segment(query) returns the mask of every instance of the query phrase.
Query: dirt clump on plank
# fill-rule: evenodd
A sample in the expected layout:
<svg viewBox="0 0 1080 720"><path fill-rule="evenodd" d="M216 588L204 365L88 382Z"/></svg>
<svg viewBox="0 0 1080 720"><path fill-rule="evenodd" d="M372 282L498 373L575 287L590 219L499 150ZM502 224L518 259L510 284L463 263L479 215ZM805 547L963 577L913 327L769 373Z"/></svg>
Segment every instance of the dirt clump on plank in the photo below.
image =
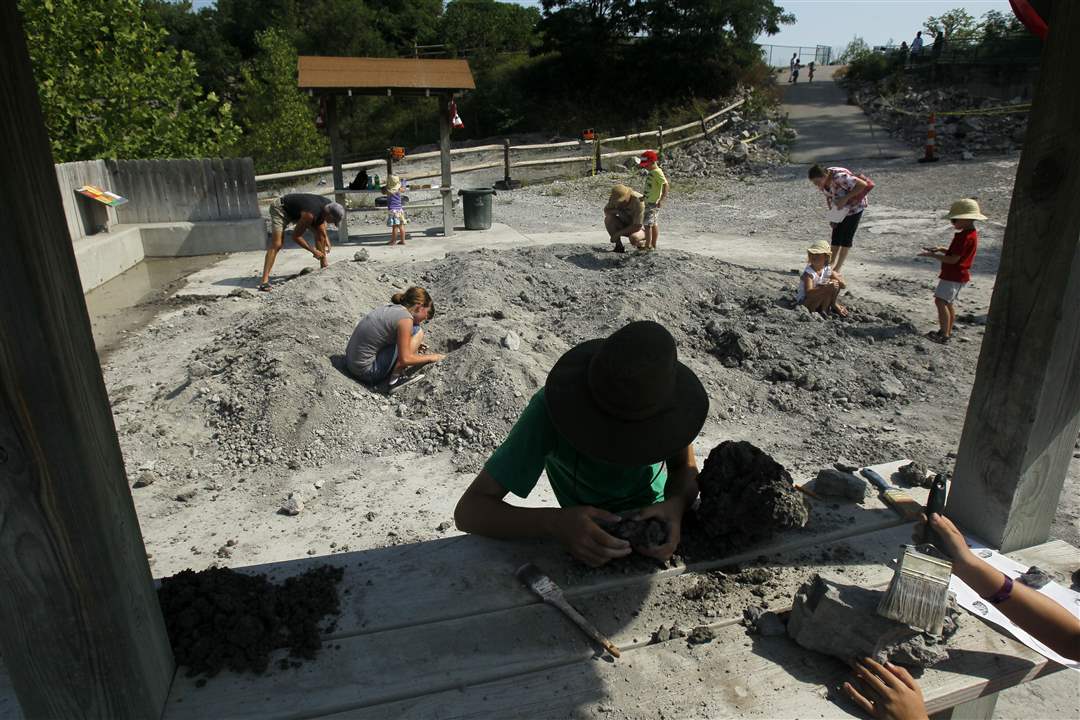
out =
<svg viewBox="0 0 1080 720"><path fill-rule="evenodd" d="M163 579L157 594L177 664L188 667L188 677L202 674L211 677L226 669L236 672L267 672L272 651L285 648L293 659L280 661L284 667L299 665L299 659L313 659L321 644L320 622L328 615L335 615L340 611L337 585L343 577L343 568L323 565L277 583L270 582L265 575L241 573L227 568L212 567L198 572L187 570Z"/></svg>
<svg viewBox="0 0 1080 720"><path fill-rule="evenodd" d="M698 477L701 499L691 526L694 539L688 546L695 552L728 553L767 540L776 532L805 526L809 517L809 509L803 498L795 489L790 474L768 454L746 441L723 441L711 451Z"/></svg>
<svg viewBox="0 0 1080 720"><path fill-rule="evenodd" d="M615 537L628 541L633 547L654 548L662 546L667 542L669 531L668 523L656 518L641 520L630 517L625 517L616 523L602 523L601 527L607 532Z"/></svg>

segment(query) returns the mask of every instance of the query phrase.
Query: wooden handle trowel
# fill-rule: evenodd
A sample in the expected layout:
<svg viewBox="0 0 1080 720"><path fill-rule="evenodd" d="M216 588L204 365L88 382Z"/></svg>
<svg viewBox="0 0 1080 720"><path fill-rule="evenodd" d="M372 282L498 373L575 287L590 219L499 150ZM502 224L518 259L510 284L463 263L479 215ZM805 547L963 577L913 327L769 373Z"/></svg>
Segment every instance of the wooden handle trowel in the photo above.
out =
<svg viewBox="0 0 1080 720"><path fill-rule="evenodd" d="M531 563L527 563L516 571L515 576L544 602L560 610L590 637L602 646L614 657L620 657L620 650L594 626L566 601L560 588L547 576L542 573L538 567Z"/></svg>

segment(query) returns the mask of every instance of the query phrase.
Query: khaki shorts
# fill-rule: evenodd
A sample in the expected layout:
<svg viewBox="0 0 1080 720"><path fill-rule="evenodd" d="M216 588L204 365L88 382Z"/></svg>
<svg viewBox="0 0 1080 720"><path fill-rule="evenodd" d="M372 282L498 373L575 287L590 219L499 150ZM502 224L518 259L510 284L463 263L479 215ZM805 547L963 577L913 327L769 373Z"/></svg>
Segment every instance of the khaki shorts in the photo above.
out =
<svg viewBox="0 0 1080 720"><path fill-rule="evenodd" d="M269 211L271 222L271 233L283 232L289 223L284 211L282 199L279 198L270 205Z"/></svg>
<svg viewBox="0 0 1080 720"><path fill-rule="evenodd" d="M933 295L950 305L954 303L965 284L963 283L948 280L940 279Z"/></svg>
<svg viewBox="0 0 1080 720"><path fill-rule="evenodd" d="M657 204L647 203L645 207L643 224L645 227L656 225L658 221L659 207Z"/></svg>

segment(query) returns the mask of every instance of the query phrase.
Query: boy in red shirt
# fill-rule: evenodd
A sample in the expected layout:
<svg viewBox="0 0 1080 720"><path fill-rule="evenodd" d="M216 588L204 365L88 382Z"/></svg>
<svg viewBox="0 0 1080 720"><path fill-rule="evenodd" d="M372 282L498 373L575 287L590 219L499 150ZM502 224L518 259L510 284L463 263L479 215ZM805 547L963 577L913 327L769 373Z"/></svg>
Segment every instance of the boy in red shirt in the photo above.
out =
<svg viewBox="0 0 1080 720"><path fill-rule="evenodd" d="M950 209L949 218L957 231L949 247L927 247L918 256L935 258L941 262L941 270L937 287L934 294L939 320L940 330L927 333L928 338L940 343L946 343L951 337L956 316L954 303L964 285L970 280L970 269L977 251L978 235L974 221L987 219L980 211L978 203L972 199L962 199L953 203Z"/></svg>

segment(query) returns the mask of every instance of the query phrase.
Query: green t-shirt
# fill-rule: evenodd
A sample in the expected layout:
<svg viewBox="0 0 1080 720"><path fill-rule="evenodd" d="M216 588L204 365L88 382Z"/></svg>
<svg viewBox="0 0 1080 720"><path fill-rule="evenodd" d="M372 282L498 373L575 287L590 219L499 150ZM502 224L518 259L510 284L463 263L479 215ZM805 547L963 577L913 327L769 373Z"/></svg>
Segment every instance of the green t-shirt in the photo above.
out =
<svg viewBox="0 0 1080 720"><path fill-rule="evenodd" d="M544 389L540 389L534 395L504 442L487 461L484 469L508 491L522 498L527 497L536 485L542 473L546 469L549 481L560 505L564 507L590 505L615 513L641 508L663 501L667 475L665 463L628 467L610 464L579 453L559 434L549 417L544 396Z"/></svg>
<svg viewBox="0 0 1080 720"><path fill-rule="evenodd" d="M645 202L651 204L656 204L661 198L664 185L668 183L663 172L658 166L654 165L648 172L645 185Z"/></svg>

